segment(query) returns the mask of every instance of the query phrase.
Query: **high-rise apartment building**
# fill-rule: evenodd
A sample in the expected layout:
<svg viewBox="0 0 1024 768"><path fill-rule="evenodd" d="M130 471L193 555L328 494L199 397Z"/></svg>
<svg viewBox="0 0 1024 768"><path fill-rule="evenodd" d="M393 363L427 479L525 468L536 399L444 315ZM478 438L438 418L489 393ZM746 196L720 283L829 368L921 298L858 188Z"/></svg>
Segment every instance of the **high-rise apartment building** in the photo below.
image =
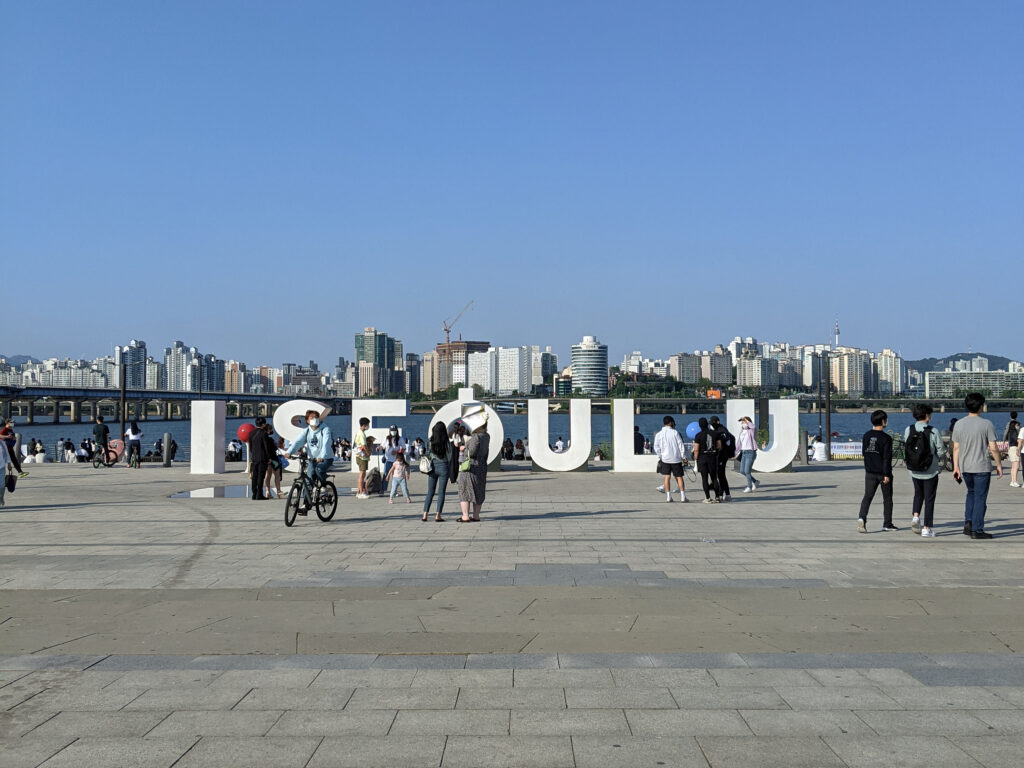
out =
<svg viewBox="0 0 1024 768"><path fill-rule="evenodd" d="M747 353L736 361L736 386L758 389L765 391L777 391L779 387L779 365L777 360L758 356Z"/></svg>
<svg viewBox="0 0 1024 768"><path fill-rule="evenodd" d="M717 345L712 352L705 351L701 353L701 377L707 379L717 385L730 385L733 381L733 358L729 351L721 345Z"/></svg>
<svg viewBox="0 0 1024 768"><path fill-rule="evenodd" d="M146 362L146 389L151 390L167 390L166 369L164 364L149 357Z"/></svg>
<svg viewBox="0 0 1024 768"><path fill-rule="evenodd" d="M608 394L608 356L607 345L601 344L595 336L584 336L581 342L573 345L571 349L572 365L572 387L584 393L597 396L604 396Z"/></svg>
<svg viewBox="0 0 1024 768"><path fill-rule="evenodd" d="M870 354L866 351L848 347L841 347L830 356L831 376L831 382L839 394L854 397L860 397L874 392L872 362Z"/></svg>
<svg viewBox="0 0 1024 768"><path fill-rule="evenodd" d="M228 393L243 393L247 392L248 377L246 364L238 361L230 360L225 362L225 386L224 391Z"/></svg>
<svg viewBox="0 0 1024 768"><path fill-rule="evenodd" d="M668 376L685 383L696 384L701 377L701 357L695 354L687 353L678 353L669 357L668 364Z"/></svg>
<svg viewBox="0 0 1024 768"><path fill-rule="evenodd" d="M124 366L126 387L130 390L146 389L146 371L147 349L146 342L132 339L128 345L123 347L117 344L114 349L114 364L119 367Z"/></svg>
<svg viewBox="0 0 1024 768"><path fill-rule="evenodd" d="M167 379L167 389L171 391L195 391L199 389L201 357L196 347L187 347L179 340L164 350L164 362Z"/></svg>
<svg viewBox="0 0 1024 768"><path fill-rule="evenodd" d="M542 351L539 346L530 346L531 362L531 387L549 384L554 376L558 371L558 356L552 352L549 345Z"/></svg>
<svg viewBox="0 0 1024 768"><path fill-rule="evenodd" d="M427 395L431 395L440 388L438 362L438 354L433 351L425 353L422 357L420 382L421 380L421 391Z"/></svg>
<svg viewBox="0 0 1024 768"><path fill-rule="evenodd" d="M874 360L877 383L877 390L880 395L901 395L905 390L905 384L906 376L904 362L900 355L890 349L884 349Z"/></svg>
<svg viewBox="0 0 1024 768"><path fill-rule="evenodd" d="M473 341L465 341L460 339L449 344L441 343L437 344L435 350L438 356L438 365L440 374L439 389L445 389L452 384L467 385L467 363L468 355L477 352L487 352L491 346L489 342Z"/></svg>
<svg viewBox="0 0 1024 768"><path fill-rule="evenodd" d="M498 386L498 356L497 349L492 347L487 352L473 352L468 354L466 363L467 377L467 387L478 387L487 393L496 394Z"/></svg>

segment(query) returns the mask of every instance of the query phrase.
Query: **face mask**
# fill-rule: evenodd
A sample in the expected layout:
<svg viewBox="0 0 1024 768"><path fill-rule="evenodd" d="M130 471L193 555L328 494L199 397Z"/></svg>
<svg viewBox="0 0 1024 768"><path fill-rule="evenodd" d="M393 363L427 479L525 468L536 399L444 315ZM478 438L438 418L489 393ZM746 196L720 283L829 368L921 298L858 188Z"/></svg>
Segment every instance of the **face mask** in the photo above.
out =
<svg viewBox="0 0 1024 768"><path fill-rule="evenodd" d="M309 426L313 428L315 428L319 426L320 422L321 421L317 418L312 418L309 422Z"/></svg>

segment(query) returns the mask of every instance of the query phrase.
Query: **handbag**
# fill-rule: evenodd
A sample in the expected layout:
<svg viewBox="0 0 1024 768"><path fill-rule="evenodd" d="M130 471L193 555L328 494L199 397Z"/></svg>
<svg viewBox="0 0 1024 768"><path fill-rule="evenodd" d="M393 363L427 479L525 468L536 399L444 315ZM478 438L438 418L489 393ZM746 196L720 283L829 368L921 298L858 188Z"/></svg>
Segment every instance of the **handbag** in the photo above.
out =
<svg viewBox="0 0 1024 768"><path fill-rule="evenodd" d="M431 474L434 472L433 461L428 456L424 455L419 459L419 472L425 474Z"/></svg>
<svg viewBox="0 0 1024 768"><path fill-rule="evenodd" d="M465 472L470 470L471 460L467 458L462 462L460 463L459 468L459 472Z"/></svg>
<svg viewBox="0 0 1024 768"><path fill-rule="evenodd" d="M664 470L663 472L665 466L661 460L659 459L657 463L656 472L659 474L665 474Z"/></svg>
<svg viewBox="0 0 1024 768"><path fill-rule="evenodd" d="M5 478L5 484L7 491L12 493L15 492L17 480L17 476L12 472L8 471Z"/></svg>

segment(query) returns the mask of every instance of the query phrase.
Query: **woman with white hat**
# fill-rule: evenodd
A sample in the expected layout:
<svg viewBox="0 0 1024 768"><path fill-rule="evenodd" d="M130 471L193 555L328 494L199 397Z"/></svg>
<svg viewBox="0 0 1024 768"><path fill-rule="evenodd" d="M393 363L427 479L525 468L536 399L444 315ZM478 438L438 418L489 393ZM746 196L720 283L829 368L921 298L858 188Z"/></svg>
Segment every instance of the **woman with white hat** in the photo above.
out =
<svg viewBox="0 0 1024 768"><path fill-rule="evenodd" d="M462 421L471 433L466 445L457 480L462 517L457 521L462 523L479 521L481 508L485 498L489 449L489 436L486 431L487 425L487 415L483 405L479 403L468 403L463 406Z"/></svg>

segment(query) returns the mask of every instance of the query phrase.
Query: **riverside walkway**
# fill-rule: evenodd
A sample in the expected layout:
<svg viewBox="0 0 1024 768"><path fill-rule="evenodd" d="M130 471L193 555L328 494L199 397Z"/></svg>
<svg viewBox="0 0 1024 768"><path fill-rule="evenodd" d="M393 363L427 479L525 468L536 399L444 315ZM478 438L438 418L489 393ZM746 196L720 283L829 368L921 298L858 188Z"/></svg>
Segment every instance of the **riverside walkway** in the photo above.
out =
<svg viewBox="0 0 1024 768"><path fill-rule="evenodd" d="M922 539L909 531L911 485L904 471L896 476L897 532L881 533L881 499L876 499L866 536L855 532L863 473L850 463L766 476L761 490L720 505L665 503L655 475L531 473L515 467L491 475L481 524L456 525L457 499L450 493L444 523L419 522L420 505L342 495L334 522L301 517L293 529L283 526L282 502L227 498L170 498L179 490L246 484L243 475L191 476L185 469L97 470L85 465L35 465L0 512L0 766L21 766L675 766L1020 767L1024 756L1024 494L1003 482L993 483L987 527L998 538L982 542L961 536L963 489L941 477L935 540ZM418 502L426 482L414 474L411 486Z"/></svg>

